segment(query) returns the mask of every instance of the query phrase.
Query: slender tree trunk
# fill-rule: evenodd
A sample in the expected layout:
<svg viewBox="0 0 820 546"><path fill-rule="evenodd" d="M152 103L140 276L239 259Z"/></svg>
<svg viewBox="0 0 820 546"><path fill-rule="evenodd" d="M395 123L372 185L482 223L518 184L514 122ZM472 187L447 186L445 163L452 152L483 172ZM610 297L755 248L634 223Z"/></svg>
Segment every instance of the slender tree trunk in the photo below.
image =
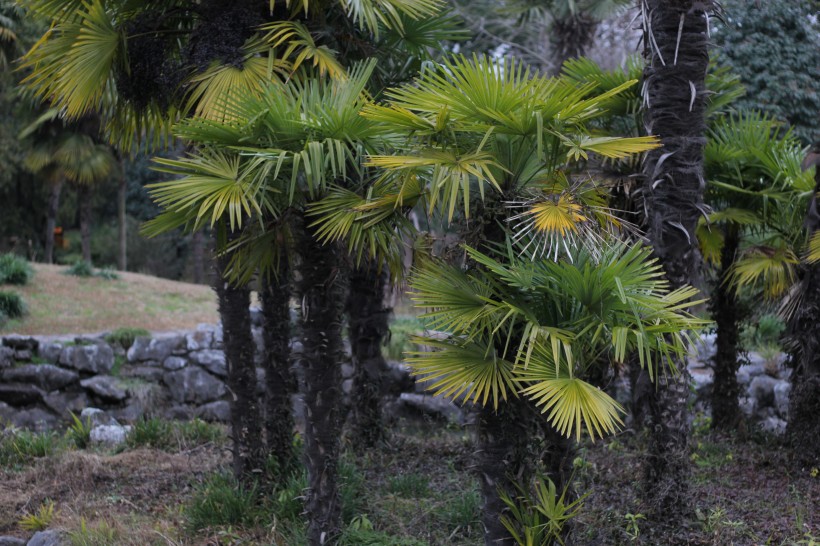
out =
<svg viewBox="0 0 820 546"><path fill-rule="evenodd" d="M699 259L694 232L701 212L705 182L702 171L705 124L705 77L709 62L706 12L710 3L693 0L642 0L644 19L644 54L648 63L644 72L644 95L646 132L660 137L663 147L648 154L644 172L646 176L644 192L648 214L647 234L673 288L691 283L696 274ZM649 397L650 446L644 472L644 494L650 518L673 526L690 512L688 443L689 429L686 407L690 379L684 362L676 362L676 366L681 373L677 379L661 376L656 388Z"/></svg>
<svg viewBox="0 0 820 546"><path fill-rule="evenodd" d="M198 230L193 233L192 238L193 275L193 282L197 284L201 284L204 282L205 260L205 249L205 238L201 230Z"/></svg>
<svg viewBox="0 0 820 546"><path fill-rule="evenodd" d="M64 179L60 178L51 186L49 195L47 213L47 220L45 238L44 262L48 264L53 263L54 249L54 243L56 224L56 220L59 207L61 191L64 183Z"/></svg>
<svg viewBox="0 0 820 546"><path fill-rule="evenodd" d="M263 281L260 291L264 320L263 332L265 349L266 412L265 425L268 455L275 459L278 475L272 481L282 483L294 466L293 437L294 419L293 421L291 396L295 391L295 380L290 368L290 355L289 344L291 335L290 312L290 297L291 293L290 274L287 258L282 257L277 275Z"/></svg>
<svg viewBox="0 0 820 546"><path fill-rule="evenodd" d="M78 187L78 196L80 211L80 224L81 238L82 258L85 262L92 263L91 254L91 217L92 213L91 194L91 189L87 184L83 184Z"/></svg>
<svg viewBox="0 0 820 546"><path fill-rule="evenodd" d="M728 279L740 243L738 227L734 225L728 225L724 233L724 244L721 254L721 265L720 274L711 301L711 310L717 327L716 352L714 359L714 379L712 395L712 428L722 430L734 430L741 422L741 414L738 400L740 389L737 379L737 372L739 367L738 354L739 323L742 318L735 292L729 285Z"/></svg>
<svg viewBox="0 0 820 546"><path fill-rule="evenodd" d="M552 21L550 39L556 63L554 73L559 74L563 63L568 60L586 55L587 51L593 42L598 24L591 16L581 10L564 18L557 18Z"/></svg>
<svg viewBox="0 0 820 546"><path fill-rule="evenodd" d="M346 306L354 371L351 407L353 445L361 447L371 447L384 438L386 433L381 414L382 382L387 368L382 352L383 341L389 330L388 321L391 310L384 305L384 295L388 275L386 269L380 272L374 267L363 266L352 271L350 275L350 288Z"/></svg>
<svg viewBox="0 0 820 546"><path fill-rule="evenodd" d="M341 374L340 365L343 349L341 332L346 291L345 281L337 249L332 245L322 245L306 230L302 233L299 248L302 254L298 291L301 304L301 324L303 351L302 363L304 380L301 386L305 405L305 442L304 455L309 484L306 505L308 520L308 543L312 546L330 544L338 537L341 527L341 510L338 487L338 460L340 448L341 418Z"/></svg>
<svg viewBox="0 0 820 546"><path fill-rule="evenodd" d="M791 381L792 386L786 436L797 458L808 468L820 466L820 263L805 265L801 282L800 292L803 296L797 309L789 322L789 334L794 370ZM820 207L817 202L820 191L820 144L816 144L804 163L804 167L815 166L815 175L816 187L806 218L806 226L810 236L820 232Z"/></svg>
<svg viewBox="0 0 820 546"><path fill-rule="evenodd" d="M531 438L530 414L524 406L529 402L514 398L500 404L497 412L490 407L484 407L479 410L478 421L478 451L476 465L483 499L482 512L482 522L484 529L484 546L510 546L516 543L501 522L501 517L508 509L500 497L499 491L505 491L512 499L517 497L516 483L524 487L528 486L531 475L529 469L533 462L526 447Z"/></svg>
<svg viewBox="0 0 820 546"><path fill-rule="evenodd" d="M231 431L233 446L233 463L235 476L243 483L250 484L259 479L264 465L264 446L262 436L262 426L261 411L256 393L257 382L254 361L254 344L251 331L250 307L250 290L246 287L237 287L224 278L230 259L229 253L217 257L217 268L216 291L218 296L220 317L222 322L225 355L227 367L227 385L231 393ZM239 235L236 233L229 236L229 240Z"/></svg>
<svg viewBox="0 0 820 546"><path fill-rule="evenodd" d="M121 176L119 181L118 194L118 253L117 266L119 271L126 271L127 267L127 226L126 209L127 181L125 173L124 159L120 159Z"/></svg>

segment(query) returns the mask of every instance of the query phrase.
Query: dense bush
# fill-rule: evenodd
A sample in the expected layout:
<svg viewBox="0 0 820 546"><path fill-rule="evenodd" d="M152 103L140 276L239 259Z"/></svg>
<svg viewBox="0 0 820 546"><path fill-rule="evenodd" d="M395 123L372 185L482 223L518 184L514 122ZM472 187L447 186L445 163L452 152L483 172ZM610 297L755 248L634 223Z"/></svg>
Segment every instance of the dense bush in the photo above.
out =
<svg viewBox="0 0 820 546"><path fill-rule="evenodd" d="M32 277L34 272L29 263L23 258L12 253L0 254L0 284L7 284L24 285L28 283Z"/></svg>
<svg viewBox="0 0 820 546"><path fill-rule="evenodd" d="M77 261L62 273L69 275L80 277L90 277L94 275L94 269L91 263L86 261L80 260Z"/></svg>
<svg viewBox="0 0 820 546"><path fill-rule="evenodd" d="M27 310L26 304L20 295L14 292L0 291L0 316L4 316L10 318L19 318L26 314Z"/></svg>
<svg viewBox="0 0 820 546"><path fill-rule="evenodd" d="M739 75L747 93L735 104L738 109L757 109L788 123L805 145L819 138L820 122L820 93L817 88L817 82L820 77L820 44L818 24L812 3L801 0L781 0L777 2L750 2L746 0L728 0L723 3L726 13L726 24L717 24L713 38L718 48L720 62L729 65L734 73Z"/></svg>

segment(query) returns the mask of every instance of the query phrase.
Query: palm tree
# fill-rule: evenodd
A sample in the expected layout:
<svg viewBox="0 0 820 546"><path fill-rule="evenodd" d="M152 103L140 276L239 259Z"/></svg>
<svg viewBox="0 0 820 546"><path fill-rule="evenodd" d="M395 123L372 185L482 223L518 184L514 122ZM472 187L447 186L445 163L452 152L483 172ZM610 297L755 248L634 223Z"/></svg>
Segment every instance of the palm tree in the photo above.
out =
<svg viewBox="0 0 820 546"><path fill-rule="evenodd" d="M361 196L345 192L332 192L312 208L329 239L344 238L355 247L362 247L362 238L373 232L364 227L402 216L418 202L446 223L463 214L464 238L483 252L507 240L505 224L512 226L515 240L537 231L532 245L545 255L558 256L573 245L594 244L597 231L614 220L606 208L605 192L592 180L571 170L584 166L580 159L594 153L618 158L653 147L653 138L622 139L590 136L586 124L600 114L600 104L635 83L630 82L608 93L585 100L581 97L589 88L577 89L565 81L533 76L516 61L493 61L483 58L466 59L455 57L436 69L427 71L413 83L387 91L388 103L368 105L364 112L366 118L389 126L393 154L372 156L369 163L385 171L378 183ZM526 456L533 426L531 407L512 401L497 408L488 407L481 410L479 430L481 455L477 467L485 499L483 520L487 545L511 539L499 518L504 505L496 487L514 490L508 476L529 475L537 459ZM343 219L338 211L346 208L349 212Z"/></svg>
<svg viewBox="0 0 820 546"><path fill-rule="evenodd" d="M797 294L801 296L789 324L793 362L795 366L789 410L789 419L786 433L794 451L805 464L816 467L820 461L820 445L817 440L820 433L820 412L817 407L820 396L820 352L816 344L820 338L818 314L820 307L820 240L820 217L817 200L820 195L820 146L815 144L802 165L810 172L811 166L815 167L814 178L815 184L806 216L806 226L809 237L809 251Z"/></svg>
<svg viewBox="0 0 820 546"><path fill-rule="evenodd" d="M778 123L752 112L719 118L711 124L705 149L705 169L708 180L707 201L713 211L707 218L701 218L697 233L705 260L720 267L713 291L711 307L717 328L717 350L714 363L715 379L712 396L712 427L730 430L738 426L741 417L738 401L739 388L736 377L738 366L738 327L746 315L737 295L739 291L751 288L770 300L782 296L790 286L798 261L799 248L804 242L802 220L794 211L803 209L813 181L800 170L800 145L790 133L781 136Z"/></svg>
<svg viewBox="0 0 820 546"><path fill-rule="evenodd" d="M16 30L18 23L22 17L22 11L17 4L5 0L0 3L0 70L6 70L9 66L9 61L17 56L20 52L20 48L19 39Z"/></svg>
<svg viewBox="0 0 820 546"><path fill-rule="evenodd" d="M50 188L45 235L45 246L44 261L49 264L53 262L54 233L60 196L64 184L67 180L76 188L80 196L79 202L83 261L91 262L90 235L90 190L118 168L118 164L109 146L93 141L97 123L91 117L78 122L70 123L62 119L58 108L49 108L20 133L20 139L31 139L32 144L25 159L25 165L31 171L44 177Z"/></svg>
<svg viewBox="0 0 820 546"><path fill-rule="evenodd" d="M702 166L707 98L705 79L709 64L708 41L708 18L711 2L696 1L668 2L661 0L640 0L643 17L645 66L643 89L644 121L647 133L658 135L663 147L649 153L644 168L644 196L647 214L647 235L672 287L685 286L695 280L699 264L695 232L699 218L704 213L703 198L705 183ZM644 471L644 494L652 516L673 524L687 512L691 498L688 492L689 460L688 446L689 428L686 406L688 395L688 374L683 366L679 379L663 380L646 394L649 410L650 448Z"/></svg>
<svg viewBox="0 0 820 546"><path fill-rule="evenodd" d="M641 362L653 377L661 372L659 362L682 357L687 349L688 331L703 323L683 311L696 291L686 287L671 292L660 267L644 248L615 242L593 252L583 248L556 262L511 246L491 257L467 247L468 256L484 267L467 271L444 263L433 263L416 274L411 282L415 304L431 311L424 315L429 327L446 335L418 338L418 342L434 348L435 352L416 352L408 361L417 374L427 379L436 393L497 410L518 400L540 411L557 434L579 440L583 433L594 439L619 429L623 408L588 379L618 366L632 350L637 352ZM496 545L501 537L493 537L484 543Z"/></svg>

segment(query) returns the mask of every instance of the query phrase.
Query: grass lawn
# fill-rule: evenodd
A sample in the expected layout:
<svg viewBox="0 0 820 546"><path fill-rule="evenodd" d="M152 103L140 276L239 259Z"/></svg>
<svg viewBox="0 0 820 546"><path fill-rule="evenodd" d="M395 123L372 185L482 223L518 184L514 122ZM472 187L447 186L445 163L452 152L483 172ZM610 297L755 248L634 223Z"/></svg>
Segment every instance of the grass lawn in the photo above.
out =
<svg viewBox="0 0 820 546"><path fill-rule="evenodd" d="M0 330L0 334L15 333L29 335L55 335L75 333L92 333L120 327L144 328L151 331L163 331L193 328L199 323L217 323L218 317L215 293L207 286L179 282L133 273L118 273L119 279L109 280L97 277L79 277L62 274L68 267L54 265L32 264L36 272L31 282L25 286L3 285L0 289L20 293L28 306L28 314L22 319L11 320Z"/></svg>

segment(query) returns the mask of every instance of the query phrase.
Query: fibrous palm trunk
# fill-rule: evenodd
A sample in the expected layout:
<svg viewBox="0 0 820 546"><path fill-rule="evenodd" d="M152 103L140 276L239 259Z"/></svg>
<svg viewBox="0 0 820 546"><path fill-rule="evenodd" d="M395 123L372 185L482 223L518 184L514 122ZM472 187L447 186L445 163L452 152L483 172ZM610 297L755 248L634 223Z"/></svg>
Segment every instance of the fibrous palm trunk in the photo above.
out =
<svg viewBox="0 0 820 546"><path fill-rule="evenodd" d="M44 262L49 264L53 263L56 220L59 207L61 191L64 183L64 179L60 178L51 186L49 195L47 213L47 219L45 239Z"/></svg>
<svg viewBox="0 0 820 546"><path fill-rule="evenodd" d="M254 360L254 344L251 331L250 304L250 289L246 286L236 286L227 280L226 275L231 257L229 253L224 253L217 258L217 269L216 290L218 296L220 317L222 322L224 350L227 367L227 385L231 392L231 432L233 448L233 463L235 475L242 483L251 484L259 479L264 466L264 447L262 437L261 412L256 391L257 384Z"/></svg>
<svg viewBox="0 0 820 546"><path fill-rule="evenodd" d="M91 200L91 189L87 184L83 184L78 187L79 212L80 222L81 242L82 260L91 264L91 217L92 213Z"/></svg>
<svg viewBox="0 0 820 546"><path fill-rule="evenodd" d="M378 271L376 267L367 265L354 269L350 274L350 288L346 305L348 318L349 335L354 372L350 415L352 426L351 434L354 445L361 447L371 447L384 438L385 429L381 414L382 384L387 369L385 360L382 354L382 345L389 330L388 321L391 310L385 306L384 297L388 274L386 270Z"/></svg>
<svg viewBox="0 0 820 546"><path fill-rule="evenodd" d="M125 174L124 162L121 158L120 162L121 172L118 189L118 245L117 266L118 270L123 271L127 270L127 225L126 210L127 180Z"/></svg>
<svg viewBox="0 0 820 546"><path fill-rule="evenodd" d="M340 266L339 251L332 245L321 245L310 232L303 231L299 247L301 254L300 278L297 283L301 312L300 322L303 348L302 362L303 382L301 386L305 407L304 459L308 475L308 491L306 505L308 520L308 541L311 546L329 544L337 538L341 527L341 510L338 486L338 460L340 449L341 415L341 363L343 348L341 332L346 291L345 275Z"/></svg>
<svg viewBox="0 0 820 546"><path fill-rule="evenodd" d="M738 354L739 325L741 314L735 292L729 285L728 280L739 244L739 234L737 225L730 225L725 230L724 245L721 252L721 264L720 273L711 300L711 311L716 324L716 353L714 359L714 379L712 395L712 428L723 430L733 430L741 423L739 400L740 389L737 379L737 372L739 367Z"/></svg>
<svg viewBox="0 0 820 546"><path fill-rule="evenodd" d="M555 66L555 74L560 73L563 63L570 59L584 56L594 40L598 24L592 17L581 10L565 17L553 19L550 29L551 43L554 52Z"/></svg>
<svg viewBox="0 0 820 546"><path fill-rule="evenodd" d="M278 476L272 478L277 482L282 482L292 469L295 463L292 443L294 422L292 412L291 396L295 391L295 380L290 367L290 352L289 345L291 332L290 315L290 299L291 289L287 259L282 258L276 275L264 280L260 292L264 319L263 330L265 353L265 425L268 455L275 460Z"/></svg>
<svg viewBox="0 0 820 546"><path fill-rule="evenodd" d="M797 458L808 467L820 466L820 263L808 264L804 269L800 290L802 298L789 324L789 334L794 372L793 372L786 437L792 447ZM815 165L815 193L807 215L806 224L810 236L820 232L820 207L818 203L818 194L820 194L820 146L816 145L804 165Z"/></svg>
<svg viewBox="0 0 820 546"><path fill-rule="evenodd" d="M649 153L646 161L644 194L646 202L648 226L647 234L673 288L691 283L697 271L699 257L696 244L695 229L701 212L705 182L702 169L705 125L705 78L709 60L707 36L707 2L695 0L642 0L644 33L644 53L647 63L644 73L644 117L647 133L659 136L664 147ZM689 375L683 362L677 362L681 374L676 378L662 376L648 398L650 441L648 460L645 465L644 488L645 500L652 516L671 524L686 514L689 506L688 479L690 473L688 451L689 426L686 407L689 391Z"/></svg>

